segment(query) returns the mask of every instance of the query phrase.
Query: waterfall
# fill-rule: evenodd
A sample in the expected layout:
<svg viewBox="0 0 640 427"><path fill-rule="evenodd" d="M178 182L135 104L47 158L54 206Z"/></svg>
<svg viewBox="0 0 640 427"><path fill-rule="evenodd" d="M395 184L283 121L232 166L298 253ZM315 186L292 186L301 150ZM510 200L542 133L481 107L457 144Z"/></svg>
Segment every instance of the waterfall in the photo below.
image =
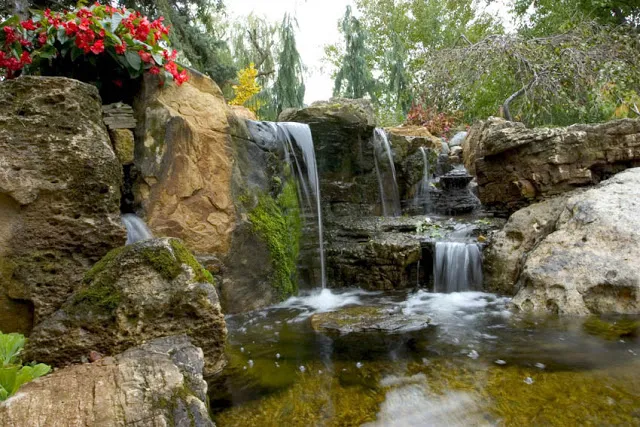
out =
<svg viewBox="0 0 640 427"><path fill-rule="evenodd" d="M139 241L153 238L152 234L143 220L137 216L133 214L123 214L122 217L122 221L126 228L127 232L127 238L126 245L129 245Z"/></svg>
<svg viewBox="0 0 640 427"><path fill-rule="evenodd" d="M434 291L448 293L475 290L480 290L482 286L482 257L480 248L476 243L454 242L436 242L435 249L434 276Z"/></svg>
<svg viewBox="0 0 640 427"><path fill-rule="evenodd" d="M324 249L323 228L321 208L320 185L314 146L311 131L307 124L291 122L261 122L247 121L248 126L254 140L260 141L266 145L275 143L281 145L284 151L285 161L289 164L292 171L297 180L298 197L306 221L310 220L316 222L318 232L321 279L322 288L326 288L326 273Z"/></svg>
<svg viewBox="0 0 640 427"><path fill-rule="evenodd" d="M308 209L315 212L317 220L321 269L321 279L322 287L326 289L326 271L324 255L324 249L323 230L321 206L320 187L316 158L312 136L309 126L306 124L291 122L280 122L275 125L283 131L287 145L285 149L289 161L291 164L291 156L294 160L295 166L302 189L301 190ZM298 161L293 145L294 142L302 154L302 158L305 168L303 169Z"/></svg>
<svg viewBox="0 0 640 427"><path fill-rule="evenodd" d="M414 197L413 203L414 207L424 207L423 213L426 214L430 212L430 204L431 178L428 155L427 149L424 147L419 147L423 158L423 176L418 185L418 187Z"/></svg>
<svg viewBox="0 0 640 427"><path fill-rule="evenodd" d="M375 128L373 138L374 162L379 184L381 203L384 216L401 216L401 211L399 193L391 148L386 132L380 128Z"/></svg>

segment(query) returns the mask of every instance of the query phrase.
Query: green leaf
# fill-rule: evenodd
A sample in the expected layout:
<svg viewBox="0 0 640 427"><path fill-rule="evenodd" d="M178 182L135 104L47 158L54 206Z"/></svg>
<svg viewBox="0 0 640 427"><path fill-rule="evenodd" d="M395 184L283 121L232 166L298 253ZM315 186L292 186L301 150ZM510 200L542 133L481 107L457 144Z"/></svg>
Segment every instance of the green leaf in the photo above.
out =
<svg viewBox="0 0 640 427"><path fill-rule="evenodd" d="M0 387L7 391L8 395L12 395L15 387L17 376L20 366L15 365L10 367L0 368Z"/></svg>
<svg viewBox="0 0 640 427"><path fill-rule="evenodd" d="M163 63L163 57L161 54L157 53L152 53L152 56L157 65L162 65Z"/></svg>
<svg viewBox="0 0 640 427"><path fill-rule="evenodd" d="M137 71L141 70L142 64L141 58L140 57L137 52L131 51L126 51L125 53L125 57L127 61L127 62L132 69Z"/></svg>
<svg viewBox="0 0 640 427"><path fill-rule="evenodd" d="M0 24L1 27L8 26L18 26L20 22L20 20L18 16L13 16L8 19Z"/></svg>
<svg viewBox="0 0 640 427"><path fill-rule="evenodd" d="M8 396L8 392L1 386L0 387L0 401L2 401L6 400Z"/></svg>
<svg viewBox="0 0 640 427"><path fill-rule="evenodd" d="M84 54L83 50L74 45L71 49L71 59L74 63L76 60L76 59Z"/></svg>
<svg viewBox="0 0 640 427"><path fill-rule="evenodd" d="M114 33L118 27L123 19L124 18L122 14L118 13L116 13L112 16L110 26L111 24L111 29Z"/></svg>
<svg viewBox="0 0 640 427"><path fill-rule="evenodd" d="M4 334L0 333L0 361L3 367L17 362L17 359L23 348L26 341L25 337L21 334L16 333Z"/></svg>

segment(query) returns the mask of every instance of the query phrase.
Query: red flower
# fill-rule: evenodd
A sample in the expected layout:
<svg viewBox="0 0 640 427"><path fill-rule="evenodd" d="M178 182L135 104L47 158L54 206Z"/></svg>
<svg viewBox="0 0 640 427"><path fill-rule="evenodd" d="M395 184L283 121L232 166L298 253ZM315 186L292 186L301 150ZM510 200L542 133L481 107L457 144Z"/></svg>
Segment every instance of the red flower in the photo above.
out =
<svg viewBox="0 0 640 427"><path fill-rule="evenodd" d="M20 42L23 47L28 48L32 47L32 43L29 41L25 39L22 39Z"/></svg>
<svg viewBox="0 0 640 427"><path fill-rule="evenodd" d="M93 44L90 49L92 53L96 54L97 55L103 52L105 47L104 46L104 41L101 39L100 39Z"/></svg>
<svg viewBox="0 0 640 427"><path fill-rule="evenodd" d="M78 31L78 27L75 21L70 21L65 24L62 25L65 27L65 32L67 36L73 36Z"/></svg>
<svg viewBox="0 0 640 427"><path fill-rule="evenodd" d="M126 51L126 47L122 44L115 46L115 50L117 54L124 54Z"/></svg>
<svg viewBox="0 0 640 427"><path fill-rule="evenodd" d="M152 62L153 60L153 58L151 54L147 52L141 51L138 52L138 53L143 62L148 63Z"/></svg>
<svg viewBox="0 0 640 427"><path fill-rule="evenodd" d="M120 80L113 80L114 85L121 88L123 86L123 82Z"/></svg>
<svg viewBox="0 0 640 427"><path fill-rule="evenodd" d="M24 29L32 31L36 29L37 28L33 21L34 20L29 19L29 20L21 22L21 24L20 24Z"/></svg>
<svg viewBox="0 0 640 427"><path fill-rule="evenodd" d="M182 70L179 74L174 75L174 79L176 82L178 86L185 82L189 80L189 77L186 70Z"/></svg>
<svg viewBox="0 0 640 427"><path fill-rule="evenodd" d="M41 45L43 45L47 43L47 36L46 32L43 32L39 34L38 40Z"/></svg>
<svg viewBox="0 0 640 427"><path fill-rule="evenodd" d="M149 70L149 73L153 75L158 75L160 73L160 69L156 66L152 66Z"/></svg>
<svg viewBox="0 0 640 427"><path fill-rule="evenodd" d="M20 60L22 64L31 64L32 62L29 52L25 51L23 51L21 55Z"/></svg>
<svg viewBox="0 0 640 427"><path fill-rule="evenodd" d="M13 28L9 26L5 26L3 29L5 33L5 44L9 45L18 40L18 37L15 32Z"/></svg>

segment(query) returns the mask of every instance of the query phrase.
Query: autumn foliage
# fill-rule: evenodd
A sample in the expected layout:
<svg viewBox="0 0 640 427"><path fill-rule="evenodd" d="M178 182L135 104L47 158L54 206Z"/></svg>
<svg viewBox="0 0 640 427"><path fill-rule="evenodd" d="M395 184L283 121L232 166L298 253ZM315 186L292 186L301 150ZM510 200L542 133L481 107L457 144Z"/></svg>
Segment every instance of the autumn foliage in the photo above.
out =
<svg viewBox="0 0 640 427"><path fill-rule="evenodd" d="M239 83L237 85L233 85L235 96L229 103L233 105L245 106L255 113L257 114L258 110L260 107L257 102L250 103L253 99L262 89L256 80L258 75L258 70L256 70L253 62L247 68L243 69L238 72L238 79Z"/></svg>
<svg viewBox="0 0 640 427"><path fill-rule="evenodd" d="M439 112L435 107L426 107L421 104L414 104L408 113L406 123L412 125L424 126L430 133L436 136L447 136L451 130L461 125L462 123L462 114L458 112L447 113Z"/></svg>

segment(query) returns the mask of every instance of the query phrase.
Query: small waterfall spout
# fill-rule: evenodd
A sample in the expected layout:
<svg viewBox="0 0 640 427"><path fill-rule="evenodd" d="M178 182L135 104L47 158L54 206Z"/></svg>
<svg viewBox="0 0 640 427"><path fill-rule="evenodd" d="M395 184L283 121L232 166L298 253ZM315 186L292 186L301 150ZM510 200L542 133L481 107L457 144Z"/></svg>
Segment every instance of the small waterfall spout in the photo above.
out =
<svg viewBox="0 0 640 427"><path fill-rule="evenodd" d="M424 147L419 147L423 158L423 176L421 180L418 184L418 187L414 197L413 204L415 208L423 208L422 210L424 214L430 213L430 195L432 179L431 176L427 149Z"/></svg>
<svg viewBox="0 0 640 427"><path fill-rule="evenodd" d="M379 184L383 216L401 216L401 211L400 200L395 168L390 144L385 131L380 128L375 128L373 137L374 161Z"/></svg>
<svg viewBox="0 0 640 427"><path fill-rule="evenodd" d="M435 251L434 274L434 291L447 293L467 291L480 290L482 286L482 256L480 248L477 243L453 242L436 242Z"/></svg>
<svg viewBox="0 0 640 427"><path fill-rule="evenodd" d="M152 234L143 220L137 216L133 214L123 214L122 217L122 221L126 228L127 232L127 238L126 245L129 245L139 241L153 238Z"/></svg>

